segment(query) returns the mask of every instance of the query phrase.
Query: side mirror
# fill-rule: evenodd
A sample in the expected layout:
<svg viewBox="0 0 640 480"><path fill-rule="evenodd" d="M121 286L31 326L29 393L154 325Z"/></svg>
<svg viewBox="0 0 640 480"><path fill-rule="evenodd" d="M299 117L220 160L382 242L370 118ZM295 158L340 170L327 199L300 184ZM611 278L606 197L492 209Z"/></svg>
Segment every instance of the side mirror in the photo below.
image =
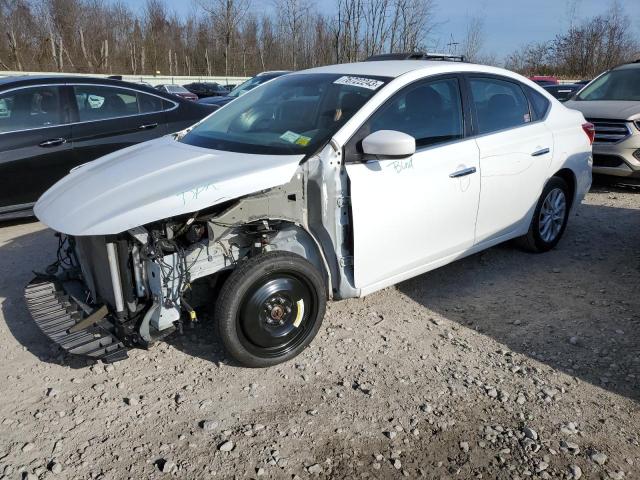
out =
<svg viewBox="0 0 640 480"><path fill-rule="evenodd" d="M369 135L363 139L362 144L363 153L369 155L381 156L385 157L400 158L412 156L416 150L415 138L402 132L391 130L379 130Z"/></svg>

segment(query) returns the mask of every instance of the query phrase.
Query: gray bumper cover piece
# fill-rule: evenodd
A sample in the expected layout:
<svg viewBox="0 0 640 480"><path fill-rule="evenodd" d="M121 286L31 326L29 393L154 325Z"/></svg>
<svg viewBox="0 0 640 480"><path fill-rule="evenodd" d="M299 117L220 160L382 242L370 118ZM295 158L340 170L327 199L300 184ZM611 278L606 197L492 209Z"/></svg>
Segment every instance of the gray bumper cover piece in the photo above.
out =
<svg viewBox="0 0 640 480"><path fill-rule="evenodd" d="M85 318L86 314L66 292L58 281L45 279L34 279L25 287L25 298L27 306L33 319L40 329L47 337L66 351L72 354L85 356L108 363L128 358L126 347L113 334L108 321L103 321L71 333L69 329Z"/></svg>

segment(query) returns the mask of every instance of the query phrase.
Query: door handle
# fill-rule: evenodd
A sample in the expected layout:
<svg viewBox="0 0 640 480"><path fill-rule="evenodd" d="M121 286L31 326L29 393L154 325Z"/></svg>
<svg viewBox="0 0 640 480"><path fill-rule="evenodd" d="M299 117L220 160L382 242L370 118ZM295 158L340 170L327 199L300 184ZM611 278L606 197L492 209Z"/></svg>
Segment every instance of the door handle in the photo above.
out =
<svg viewBox="0 0 640 480"><path fill-rule="evenodd" d="M477 172L476 167L468 167L470 168L465 168L461 170L459 170L449 175L450 178L457 178L469 175Z"/></svg>
<svg viewBox="0 0 640 480"><path fill-rule="evenodd" d="M158 125L158 123L150 123L148 124L144 124L139 127L140 130L146 130L156 128Z"/></svg>
<svg viewBox="0 0 640 480"><path fill-rule="evenodd" d="M550 148L543 148L532 153L531 156L535 157L544 155L550 153Z"/></svg>
<svg viewBox="0 0 640 480"><path fill-rule="evenodd" d="M57 139L52 139L44 141L39 144L40 147L49 147L58 146L66 143L68 141L64 138L55 138Z"/></svg>

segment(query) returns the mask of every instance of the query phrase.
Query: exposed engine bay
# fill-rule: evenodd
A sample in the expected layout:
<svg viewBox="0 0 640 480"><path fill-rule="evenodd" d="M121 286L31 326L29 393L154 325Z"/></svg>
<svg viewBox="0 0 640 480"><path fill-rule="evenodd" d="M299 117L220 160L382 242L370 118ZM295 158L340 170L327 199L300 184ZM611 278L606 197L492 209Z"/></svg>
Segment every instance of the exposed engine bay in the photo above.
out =
<svg viewBox="0 0 640 480"><path fill-rule="evenodd" d="M312 160L303 164L288 184L245 197L224 202L204 210L152 222L115 235L74 236L59 234L60 239L57 260L40 279L55 282L56 297L70 296L69 301L80 305L85 313L72 321L66 320L76 331L90 329L107 330L112 337L107 343L121 343L123 347L146 347L156 340L184 327L185 323L198 321L197 307L213 302L216 288L239 263L248 258L271 251L283 251L295 253L308 260L326 275L327 298L357 296L352 284L352 262L335 254L339 251L334 245L348 245L350 241L348 224L350 216L348 201L341 201L336 205L328 205L320 200L327 195L326 174L337 180L337 187L341 189L343 180L322 166L334 164ZM99 348L92 352L67 350L103 359L110 352L99 342ZM317 205L310 214L307 206L311 200ZM328 210L318 212L320 204ZM55 331L56 336L63 337L62 331Z"/></svg>

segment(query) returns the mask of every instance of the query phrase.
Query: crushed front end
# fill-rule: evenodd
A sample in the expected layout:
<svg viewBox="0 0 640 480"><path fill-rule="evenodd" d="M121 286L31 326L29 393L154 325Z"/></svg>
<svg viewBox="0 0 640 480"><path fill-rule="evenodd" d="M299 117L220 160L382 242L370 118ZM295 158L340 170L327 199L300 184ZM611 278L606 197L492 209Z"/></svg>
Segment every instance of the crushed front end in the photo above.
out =
<svg viewBox="0 0 640 480"><path fill-rule="evenodd" d="M46 273L40 273L25 287L25 299L29 310L34 320L43 333L67 352L111 362L127 358L126 346L117 333L113 306L116 302L111 281L111 272L108 260L103 266L98 260L83 269L79 261L90 246L97 254L101 249L105 261L113 250L113 243L107 251L107 244L103 237L85 237L80 243L73 237L58 235L59 243L56 262L46 268Z"/></svg>
<svg viewBox="0 0 640 480"><path fill-rule="evenodd" d="M258 211L275 203L287 204L292 211L303 211L298 181L295 189L277 188L239 202L228 202L210 210L167 219L131 229L116 235L75 236L59 234L57 260L29 283L25 290L26 302L33 318L45 335L69 353L83 355L109 362L125 358L128 347L146 348L155 341L177 330L181 331L185 323L197 321L195 308L212 304L218 282L241 260L271 249L293 249L302 255L316 247L305 232L289 223L242 216L254 206Z"/></svg>
<svg viewBox="0 0 640 480"><path fill-rule="evenodd" d="M57 260L28 284L25 290L25 298L32 317L45 335L69 353L83 355L108 362L125 359L127 347L147 347L154 341L182 327L183 322L196 320L196 315L188 299L193 273L199 277L228 268L233 260L231 252L210 246L207 240L206 223L197 221L193 217L173 222L165 221L149 226L136 228L115 236L67 236L60 234Z"/></svg>

